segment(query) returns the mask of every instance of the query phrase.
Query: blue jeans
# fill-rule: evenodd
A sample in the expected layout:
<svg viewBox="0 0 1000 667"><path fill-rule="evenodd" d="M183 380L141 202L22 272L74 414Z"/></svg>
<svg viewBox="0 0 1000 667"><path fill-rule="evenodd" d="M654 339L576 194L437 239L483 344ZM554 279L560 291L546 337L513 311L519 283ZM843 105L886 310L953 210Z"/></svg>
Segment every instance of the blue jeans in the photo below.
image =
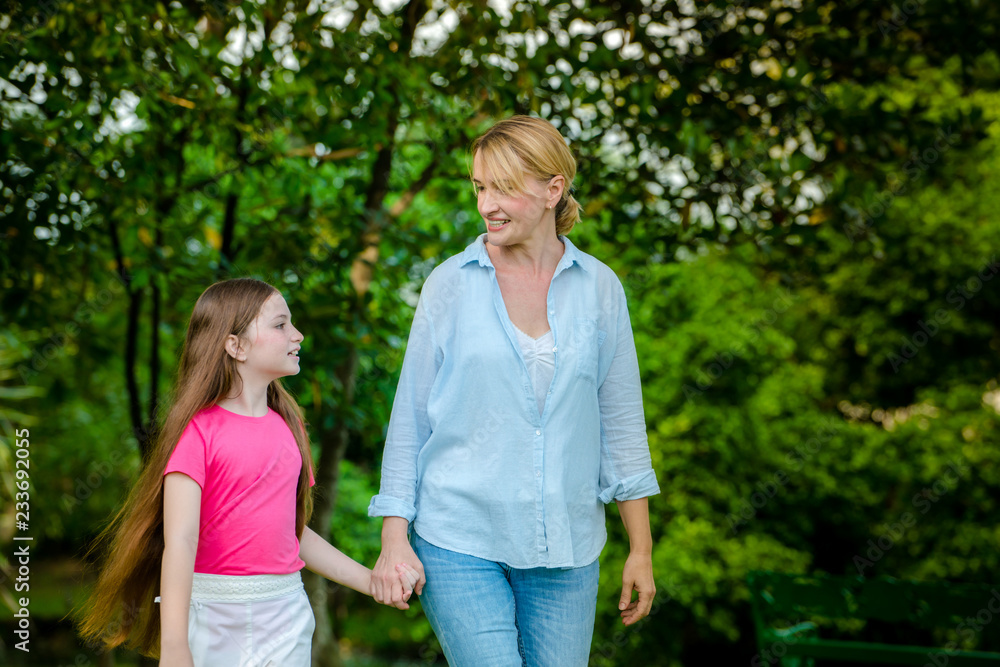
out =
<svg viewBox="0 0 1000 667"><path fill-rule="evenodd" d="M443 549L429 543L413 532L412 545L425 570L426 582L419 599L451 667L578 667L588 664L595 617L599 572L598 560L584 567L515 569L503 564Z"/></svg>

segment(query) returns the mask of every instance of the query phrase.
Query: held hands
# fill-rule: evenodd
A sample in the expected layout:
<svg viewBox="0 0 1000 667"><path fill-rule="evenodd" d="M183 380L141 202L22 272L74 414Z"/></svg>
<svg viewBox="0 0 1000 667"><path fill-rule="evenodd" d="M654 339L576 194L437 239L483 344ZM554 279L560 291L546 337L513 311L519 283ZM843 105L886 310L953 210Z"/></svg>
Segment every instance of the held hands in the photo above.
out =
<svg viewBox="0 0 1000 667"><path fill-rule="evenodd" d="M423 566L408 543L404 542L394 549L383 549L372 571L370 586L370 593L377 602L401 609L409 609L408 600L414 591L420 596L425 582Z"/></svg>
<svg viewBox="0 0 1000 667"><path fill-rule="evenodd" d="M652 568L651 555L632 552L627 559L622 574L623 586L620 598L619 607L624 625L632 625L649 614L655 592L655 586ZM638 600L631 600L633 590L638 591Z"/></svg>
<svg viewBox="0 0 1000 667"><path fill-rule="evenodd" d="M378 602L401 609L409 609L407 602L419 581L422 589L421 574L408 563L400 562L395 565L395 570L397 574L397 581L392 581L391 585L383 587L381 598L377 593L373 582L371 588L372 597ZM374 583L374 574L372 580Z"/></svg>
<svg viewBox="0 0 1000 667"><path fill-rule="evenodd" d="M420 580L421 575L409 563L401 562L396 564L395 569L399 576L402 587L403 598L403 602L407 602L416 585Z"/></svg>

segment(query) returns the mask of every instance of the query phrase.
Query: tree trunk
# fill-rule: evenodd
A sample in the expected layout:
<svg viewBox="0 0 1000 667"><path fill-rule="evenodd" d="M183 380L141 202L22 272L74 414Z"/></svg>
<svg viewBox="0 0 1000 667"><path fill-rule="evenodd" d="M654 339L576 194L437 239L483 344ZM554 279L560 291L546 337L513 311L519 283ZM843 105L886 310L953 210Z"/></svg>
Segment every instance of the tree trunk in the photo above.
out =
<svg viewBox="0 0 1000 667"><path fill-rule="evenodd" d="M372 168L365 204L366 227L363 235L364 247L352 264L350 278L356 296L349 305L356 321L361 319L378 254L378 247L388 216L383 202L390 189L389 180L393 160L394 140L399 120L399 104L395 84L389 90L398 101L390 107L387 120L385 142L379 150ZM321 439L320 460L317 464L324 479L325 496L316 499L311 527L324 539L330 539L330 521L336 496L339 467L348 443L349 429L347 419L339 419L327 439ZM328 580L309 574L308 592L313 606L317 626L313 644L313 667L331 667L340 663L330 611L333 595ZM346 414L353 405L358 363L358 351L349 340L344 361L336 373L342 392L341 413ZM408 59L415 29L431 5L421 0L411 0L401 13L404 18L401 34L399 56L401 60ZM427 185L432 169L423 175L411 190L418 191ZM409 195L403 208L413 199Z"/></svg>
<svg viewBox="0 0 1000 667"><path fill-rule="evenodd" d="M330 540L330 527L339 479L339 467L348 443L349 431L346 419L338 419L334 428L321 434L321 457L315 474L317 487L323 491L316 499L311 524L312 529L325 539ZM332 587L324 577L305 570L304 579L316 621L316 629L313 640L313 667L335 667L341 664L333 623L329 612L333 595ZM335 372L340 384L345 408L353 405L358 363L357 350L351 345L344 361Z"/></svg>

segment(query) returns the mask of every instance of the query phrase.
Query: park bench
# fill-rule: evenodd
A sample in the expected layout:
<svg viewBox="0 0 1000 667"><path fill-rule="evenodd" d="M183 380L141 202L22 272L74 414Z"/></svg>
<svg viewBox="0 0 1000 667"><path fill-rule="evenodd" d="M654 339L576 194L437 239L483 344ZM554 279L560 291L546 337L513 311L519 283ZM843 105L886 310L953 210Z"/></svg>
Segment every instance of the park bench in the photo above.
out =
<svg viewBox="0 0 1000 667"><path fill-rule="evenodd" d="M790 574L754 571L749 573L748 582L759 651L751 666L813 667L815 660L874 664L915 665L923 667L964 667L1000 665L1000 652L963 648L965 641L979 641L988 636L995 649L1000 632L1000 585L915 582L883 578ZM925 630L929 642L934 642L932 630L949 629L953 631L940 645L908 645L865 642L821 637L819 629L828 622L881 621Z"/></svg>

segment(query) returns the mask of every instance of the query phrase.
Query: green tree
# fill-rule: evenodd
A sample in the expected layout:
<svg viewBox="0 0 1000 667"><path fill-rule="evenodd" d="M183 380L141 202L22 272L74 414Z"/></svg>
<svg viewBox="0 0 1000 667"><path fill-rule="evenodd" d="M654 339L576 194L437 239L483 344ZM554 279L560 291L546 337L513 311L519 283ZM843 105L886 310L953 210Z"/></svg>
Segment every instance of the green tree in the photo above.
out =
<svg viewBox="0 0 1000 667"><path fill-rule="evenodd" d="M995 371L995 283L986 285L895 373L892 358L948 300L948 290L969 277L996 236L981 189L974 186L996 172L994 99L983 93L997 84L996 5L937 0L914 3L869 2L595 3L373 2L60 2L12 3L0 17L2 243L0 271L3 328L23 350L12 384L40 386L46 393L28 406L45 418L47 446L36 452L46 539L79 545L109 511L151 440L191 303L205 286L218 278L255 273L284 290L307 335L303 373L291 383L308 413L318 461L316 530L349 533L345 547L371 557L374 546L338 523L338 515L363 518L364 495L371 489L415 293L432 266L464 245L479 230L464 159L470 140L499 116L535 113L556 122L580 157L579 198L588 205L579 243L619 271L628 287L643 358L651 447L667 494L655 501L659 567L669 599L657 614L693 631L658 641L650 632L615 635L611 597L602 602L595 646L614 649L613 663L656 654L676 663L708 650L730 652L745 614L741 576L750 566L848 568L857 541L889 514L873 510L898 483L932 483L944 459L857 475L858 466L919 433L884 428L886 415L951 396L964 407L926 419L945 444L963 419L974 442L992 433L977 401ZM727 524L785 459L829 419L839 420L806 467L735 533ZM308 584L318 619L317 662L336 661L329 608L342 609L349 597L314 580ZM992 482L986 477L967 487L976 495L962 543L978 550ZM614 589L621 534L606 551L602 591ZM851 538L834 553L813 516L823 516ZM425 642L426 624L391 645ZM956 510L969 500L955 493L934 508ZM854 468L833 452L859 449ZM334 506L346 485L350 507ZM342 461L357 477L343 480Z"/></svg>

